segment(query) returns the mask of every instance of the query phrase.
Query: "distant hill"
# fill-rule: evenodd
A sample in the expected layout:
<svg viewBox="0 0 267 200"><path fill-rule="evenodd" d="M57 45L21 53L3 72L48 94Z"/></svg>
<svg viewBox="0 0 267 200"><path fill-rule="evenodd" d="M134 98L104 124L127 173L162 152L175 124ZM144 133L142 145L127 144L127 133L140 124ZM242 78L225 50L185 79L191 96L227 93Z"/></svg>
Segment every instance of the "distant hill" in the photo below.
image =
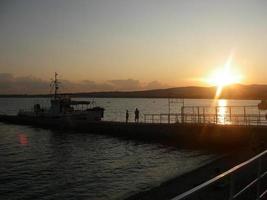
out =
<svg viewBox="0 0 267 200"><path fill-rule="evenodd" d="M66 94L72 97L97 97L101 98L105 97L120 98L186 98L207 99L214 98L216 91L216 87L201 87L191 86L189 87L180 87L164 89L149 90L141 91L122 91L100 92L94 92L76 93ZM267 99L267 85L244 85L236 84L238 85L233 85L225 87L222 92L220 98L231 99ZM0 97L46 97L50 95L0 95Z"/></svg>
<svg viewBox="0 0 267 200"><path fill-rule="evenodd" d="M86 97L110 97L117 98L121 97L134 98L170 98L168 97L177 98L213 98L213 94L215 90L215 88L211 87L197 87L191 86L193 87L180 87L176 88L160 89L153 90L137 91L131 91L127 92L123 91L105 92L85 93L80 93L72 94L72 96L79 97L81 96Z"/></svg>

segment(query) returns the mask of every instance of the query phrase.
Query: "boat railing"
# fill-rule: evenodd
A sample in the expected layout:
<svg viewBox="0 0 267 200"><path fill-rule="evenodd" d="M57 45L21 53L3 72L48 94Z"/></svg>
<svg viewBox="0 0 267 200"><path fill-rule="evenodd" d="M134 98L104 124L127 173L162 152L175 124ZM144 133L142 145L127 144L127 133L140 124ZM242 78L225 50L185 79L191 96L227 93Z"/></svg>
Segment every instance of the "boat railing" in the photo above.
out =
<svg viewBox="0 0 267 200"><path fill-rule="evenodd" d="M252 158L209 180L181 194L171 199L172 200L184 200L188 199L192 200L199 199L216 199L216 193L220 195L224 199L233 200L242 199L253 199L257 200L266 199L267 195L266 179L267 171L266 159L267 153L267 149ZM249 180L245 179L244 177L249 178Z"/></svg>
<svg viewBox="0 0 267 200"><path fill-rule="evenodd" d="M6 111L0 111L0 114L3 115L7 115L8 112Z"/></svg>
<svg viewBox="0 0 267 200"><path fill-rule="evenodd" d="M32 108L20 109L19 108L18 112L34 112L34 108L30 107ZM49 109L48 107L43 107L41 108L42 112L46 112L50 110Z"/></svg>
<svg viewBox="0 0 267 200"><path fill-rule="evenodd" d="M1 110L0 113L2 115L16 115L18 111L13 109L4 109L6 110Z"/></svg>

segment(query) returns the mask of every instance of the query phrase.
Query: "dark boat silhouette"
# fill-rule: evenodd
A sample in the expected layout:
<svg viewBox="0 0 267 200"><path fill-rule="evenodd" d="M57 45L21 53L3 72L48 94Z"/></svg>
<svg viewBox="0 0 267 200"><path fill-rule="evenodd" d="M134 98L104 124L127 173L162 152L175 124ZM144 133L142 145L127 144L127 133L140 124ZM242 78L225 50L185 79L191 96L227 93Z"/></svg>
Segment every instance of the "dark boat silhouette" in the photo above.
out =
<svg viewBox="0 0 267 200"><path fill-rule="evenodd" d="M94 101L73 101L70 97L58 94L59 86L59 82L57 78L58 73L55 73L55 77L51 84L51 86L54 91L53 97L50 102L51 104L49 108L44 108L39 105L41 104L34 104L32 111L20 110L16 116L10 116L9 118L13 118L13 120L17 121L21 120L22 122L26 122L33 125L37 123L41 123L49 125L58 125L67 126L76 122L82 121L85 122L92 122L101 121L104 115L104 108L96 106L95 105ZM5 116L7 119L8 116Z"/></svg>

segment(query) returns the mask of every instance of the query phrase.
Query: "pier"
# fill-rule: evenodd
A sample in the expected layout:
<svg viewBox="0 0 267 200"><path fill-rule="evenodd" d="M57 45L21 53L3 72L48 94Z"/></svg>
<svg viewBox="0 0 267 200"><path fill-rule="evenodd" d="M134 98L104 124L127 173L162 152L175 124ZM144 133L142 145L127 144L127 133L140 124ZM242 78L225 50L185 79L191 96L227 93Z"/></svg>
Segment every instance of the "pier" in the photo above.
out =
<svg viewBox="0 0 267 200"><path fill-rule="evenodd" d="M124 117L125 113L121 113L123 117L118 121L89 121L77 118L71 119L67 117L63 118L58 117L48 118L41 116L31 117L1 114L0 121L3 122L41 127L53 129L76 130L83 132L109 135L122 138L152 142L157 142L165 144L178 146L186 148L196 148L227 150L248 146L254 146L265 145L267 140L267 124L266 113L260 110L254 105L241 106L237 105L229 106L223 105L207 106L185 105L184 100L177 99L169 100L167 113L144 113L140 112L141 117L139 122L126 122Z"/></svg>
<svg viewBox="0 0 267 200"><path fill-rule="evenodd" d="M181 112L177 113L149 113L144 114L144 123L176 123L199 124L206 124L229 125L240 125L249 126L253 125L258 126L267 125L267 121L266 114L259 110L257 106L213 106L215 107L207 106L181 106Z"/></svg>

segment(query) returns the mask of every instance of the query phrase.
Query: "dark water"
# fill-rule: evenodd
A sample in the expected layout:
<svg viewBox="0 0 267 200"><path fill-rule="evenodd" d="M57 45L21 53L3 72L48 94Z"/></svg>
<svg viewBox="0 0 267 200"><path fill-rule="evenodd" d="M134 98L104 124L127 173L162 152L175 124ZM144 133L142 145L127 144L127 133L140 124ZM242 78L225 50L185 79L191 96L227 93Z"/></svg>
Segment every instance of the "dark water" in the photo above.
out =
<svg viewBox="0 0 267 200"><path fill-rule="evenodd" d="M14 125L0 123L0 200L31 199L47 199L51 200L74 199L102 200L103 199L123 199L131 195L154 187L167 180L192 170L212 160L215 155L209 155L202 152L190 151L168 147L157 144L150 144L139 142L119 139L111 137L89 133L69 132L64 132ZM164 111L167 105L166 100L158 99L100 99L100 104L106 108L106 119L110 120L117 117L116 113L124 113L124 108L133 109L137 106L142 110L148 110L153 109L158 112ZM21 108L29 107L34 103L42 101L47 102L47 100L41 99L16 99L0 99L0 109L11 114ZM122 115L117 119L124 119Z"/></svg>
<svg viewBox="0 0 267 200"><path fill-rule="evenodd" d="M65 133L22 126L0 124L0 199L91 199L122 199L140 191L148 189L159 184L164 181L193 169L208 161L213 157L199 152L191 152L154 144L148 144L122 140L105 136L91 134L72 132Z"/></svg>

